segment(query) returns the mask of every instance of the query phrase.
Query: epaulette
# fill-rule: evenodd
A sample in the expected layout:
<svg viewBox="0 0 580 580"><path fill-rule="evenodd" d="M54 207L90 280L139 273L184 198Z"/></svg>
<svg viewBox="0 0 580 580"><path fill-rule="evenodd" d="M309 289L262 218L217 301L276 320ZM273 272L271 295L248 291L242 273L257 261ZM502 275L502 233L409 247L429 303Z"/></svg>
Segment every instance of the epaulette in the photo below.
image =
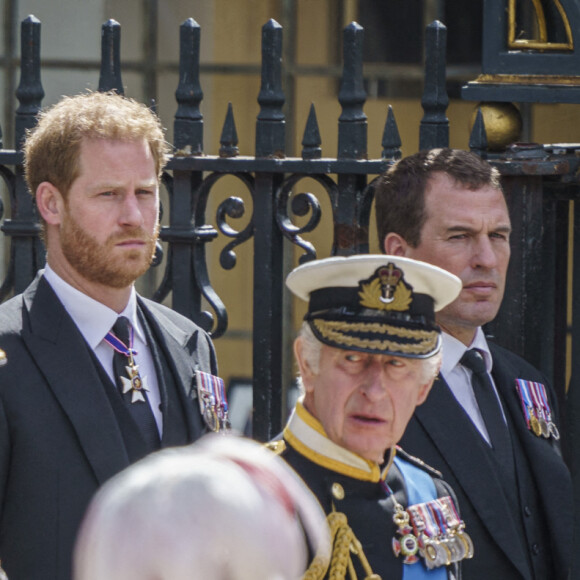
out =
<svg viewBox="0 0 580 580"><path fill-rule="evenodd" d="M437 478L442 479L442 473L436 469L427 464L419 458L411 455L404 451L401 447L397 445L396 448L396 452L397 456L402 458L412 464L424 470L432 476Z"/></svg>
<svg viewBox="0 0 580 580"><path fill-rule="evenodd" d="M265 447L272 451L277 455L281 455L285 451L286 447L286 442L282 439L277 440L273 440L268 442L264 444Z"/></svg>

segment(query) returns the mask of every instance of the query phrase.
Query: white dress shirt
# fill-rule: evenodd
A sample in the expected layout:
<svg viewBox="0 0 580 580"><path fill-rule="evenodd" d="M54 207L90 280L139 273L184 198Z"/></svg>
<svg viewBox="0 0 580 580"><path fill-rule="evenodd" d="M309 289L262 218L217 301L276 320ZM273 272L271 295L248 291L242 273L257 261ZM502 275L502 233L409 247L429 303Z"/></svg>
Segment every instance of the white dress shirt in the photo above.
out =
<svg viewBox="0 0 580 580"><path fill-rule="evenodd" d="M160 410L160 393L153 359L144 331L137 315L137 307L136 290L132 288L128 304L120 314L76 289L66 282L51 269L47 264L44 271L44 277L50 285L88 344L93 351L113 383L116 384L113 368L113 348L103 340L116 321L119 316L125 316L130 322L134 330L134 342L133 347L137 352L134 358L142 378L147 378L149 390L147 394L160 434L162 433L162 414Z"/></svg>
<svg viewBox="0 0 580 580"><path fill-rule="evenodd" d="M478 328L471 344L468 348L461 342L445 332L442 333L442 359L441 374L447 383L451 391L487 443L491 445L489 436L483 419L477 403L471 382L471 371L463 366L459 362L466 350L475 348L481 352L485 363L488 374L499 402L497 391L491 372L493 363L490 351L485 337L481 328ZM505 422L505 414L501 404L503 416Z"/></svg>

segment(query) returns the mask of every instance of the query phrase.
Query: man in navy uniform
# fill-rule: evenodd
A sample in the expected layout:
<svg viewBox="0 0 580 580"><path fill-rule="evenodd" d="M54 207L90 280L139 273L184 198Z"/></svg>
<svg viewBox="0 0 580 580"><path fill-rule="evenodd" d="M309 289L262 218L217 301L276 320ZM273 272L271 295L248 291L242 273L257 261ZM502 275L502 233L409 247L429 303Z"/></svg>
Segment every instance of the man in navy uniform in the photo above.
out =
<svg viewBox="0 0 580 580"><path fill-rule="evenodd" d="M368 255L322 259L300 266L288 275L287 286L299 297L308 301L308 311L294 349L304 390L279 441L270 443L298 473L317 497L327 515L334 541L331 564L314 560L305 578L408 578L458 579L460 561L473 555L473 547L460 518L453 491L435 471L396 447L415 408L425 400L439 370L441 339L433 314L458 296L460 280L441 269L412 260L387 256Z"/></svg>
<svg viewBox="0 0 580 580"><path fill-rule="evenodd" d="M510 217L496 168L469 151L439 149L417 153L398 162L378 180L375 190L379 242L386 254L404 256L431 263L459 276L463 286L458 298L436 314L443 331L443 358L440 376L425 404L417 409L400 444L439 470L457 493L463 516L475 546L475 557L464 565L465 580L485 580L494 577L504 580L564 580L568 577L572 544L572 499L570 475L561 455L555 394L543 375L528 362L488 340L481 327L495 318L503 297L510 252Z"/></svg>

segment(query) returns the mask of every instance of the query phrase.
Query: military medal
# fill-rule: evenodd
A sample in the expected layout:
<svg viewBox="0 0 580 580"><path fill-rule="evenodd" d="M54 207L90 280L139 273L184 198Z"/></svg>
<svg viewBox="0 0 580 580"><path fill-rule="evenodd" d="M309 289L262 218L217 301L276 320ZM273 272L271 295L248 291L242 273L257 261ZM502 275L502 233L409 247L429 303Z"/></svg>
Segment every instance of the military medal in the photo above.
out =
<svg viewBox="0 0 580 580"><path fill-rule="evenodd" d="M440 540L432 538L426 538L424 541L424 551L425 561L427 568L432 569L438 567L449 565L451 562L451 553L447 546Z"/></svg>
<svg viewBox="0 0 580 580"><path fill-rule="evenodd" d="M552 420L552 415L544 385L540 383L521 379L516 379L516 387L522 406L528 429L532 431L536 436L541 437L559 439L560 435L556 425Z"/></svg>
<svg viewBox="0 0 580 580"><path fill-rule="evenodd" d="M420 555L424 558L427 568L431 569L449 564L451 561L451 552L442 542L442 533L433 513L429 508L430 501L425 503L410 506L406 509L410 515L415 533L419 538Z"/></svg>
<svg viewBox="0 0 580 580"><path fill-rule="evenodd" d="M461 521L460 525L455 531L455 536L464 544L466 552L464 557L468 559L472 558L474 554L474 545L472 540L470 536L464 531L465 525L463 521Z"/></svg>
<svg viewBox="0 0 580 580"><path fill-rule="evenodd" d="M547 439L550 435L550 431L545 416L544 409L539 391L538 383L534 382L530 382L530 388L532 399L534 403L534 407L537 412L538 421L541 429L541 435Z"/></svg>
<svg viewBox="0 0 580 580"><path fill-rule="evenodd" d="M532 410L530 419L530 423L533 433L538 437L542 435L542 429L540 424L539 421L535 415L533 410Z"/></svg>
<svg viewBox="0 0 580 580"><path fill-rule="evenodd" d="M404 556L403 563L408 564L416 563L419 559L416 555L419 550L419 543L417 538L413 533L413 529L409 524L409 514L395 499L395 512L393 516L394 523L398 526L397 534L399 537L392 538L392 549L397 558L400 554Z"/></svg>
<svg viewBox="0 0 580 580"><path fill-rule="evenodd" d="M528 429L532 431L537 436L541 436L541 428L538 420L536 416L531 394L530 381L526 381L522 379L516 379L516 388L521 402L524 415Z"/></svg>
<svg viewBox="0 0 580 580"><path fill-rule="evenodd" d="M472 558L474 554L474 549L473 542L465 530L465 524L461 519L450 496L439 498L436 501L446 522L447 527L449 531L449 539L457 548L460 555L459 560Z"/></svg>
<svg viewBox="0 0 580 580"><path fill-rule="evenodd" d="M403 564L414 564L420 560L416 555L419 550L419 542L417 536L413 534L413 529L410 524L410 515L396 499L386 481L382 480L381 484L387 496L391 496L394 503L394 508L393 521L397 526L397 531L391 542L394 556L404 555Z"/></svg>
<svg viewBox="0 0 580 580"><path fill-rule="evenodd" d="M550 407L548 401L545 386L540 383L535 383L537 386L538 395L543 412L547 425L548 434L544 436L548 437L553 436L557 441L560 437L559 431L555 424L552 420L552 416Z"/></svg>
<svg viewBox="0 0 580 580"><path fill-rule="evenodd" d="M229 429L230 425L228 413L228 408L223 379L206 372L197 370L196 377L198 396L201 413L207 426L214 432L225 431Z"/></svg>
<svg viewBox="0 0 580 580"><path fill-rule="evenodd" d="M453 519L452 515L447 513L447 508L444 512L444 506L440 504L438 499L433 504L429 509L433 511L441 533L439 543L448 551L448 560L447 564L458 561L464 558L466 554L465 546L453 535Z"/></svg>
<svg viewBox="0 0 580 580"><path fill-rule="evenodd" d="M147 377L140 377L139 368L136 364L134 358L138 353L133 348L134 329L130 326L129 342L129 346L125 345L120 339L111 332L106 335L104 339L114 350L128 357L128 366L124 366L128 376L119 376L122 383L122 388L123 394L132 392L131 403L142 402L147 403L143 393L149 391Z"/></svg>
<svg viewBox="0 0 580 580"><path fill-rule="evenodd" d="M460 518L450 497L446 496L429 502L413 505L407 508L415 534L419 539L419 554L424 558L427 568L432 569L473 557L474 552L472 540L464 530L466 525Z"/></svg>
<svg viewBox="0 0 580 580"><path fill-rule="evenodd" d="M473 543L468 534L464 531L465 525L459 516L452 499L448 496L423 503L408 506L406 510L399 504L386 482L382 480L381 484L387 495L391 495L394 503L394 510L393 521L397 527L396 535L392 540L392 549L396 557L403 555L403 564L413 564L419 561L417 554L424 559L425 564L428 569L444 566L468 558L472 558L474 553Z"/></svg>

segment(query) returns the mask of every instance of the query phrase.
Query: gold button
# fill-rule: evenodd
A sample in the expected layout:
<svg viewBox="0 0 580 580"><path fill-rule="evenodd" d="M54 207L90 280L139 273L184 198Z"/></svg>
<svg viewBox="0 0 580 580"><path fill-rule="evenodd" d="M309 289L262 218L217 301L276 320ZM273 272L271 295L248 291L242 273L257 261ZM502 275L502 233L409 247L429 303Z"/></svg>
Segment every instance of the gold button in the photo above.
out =
<svg viewBox="0 0 580 580"><path fill-rule="evenodd" d="M8 361L8 359L6 353L1 348L0 350L0 366L1 366L5 365Z"/></svg>
<svg viewBox="0 0 580 580"><path fill-rule="evenodd" d="M333 483L331 488L332 494L335 499L340 500L344 499L345 495L345 493L343 487L338 483Z"/></svg>

